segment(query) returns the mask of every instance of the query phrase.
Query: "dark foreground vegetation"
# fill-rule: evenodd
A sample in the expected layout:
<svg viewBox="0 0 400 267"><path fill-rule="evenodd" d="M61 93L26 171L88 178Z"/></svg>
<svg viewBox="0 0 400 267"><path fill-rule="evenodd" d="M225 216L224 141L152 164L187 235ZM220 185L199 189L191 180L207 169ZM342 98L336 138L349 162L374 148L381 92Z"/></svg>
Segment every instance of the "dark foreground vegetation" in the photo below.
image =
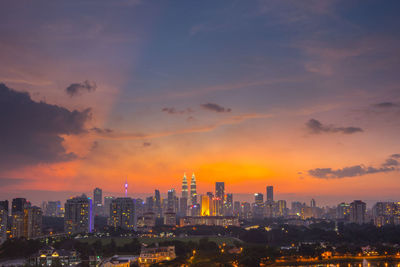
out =
<svg viewBox="0 0 400 267"><path fill-rule="evenodd" d="M153 230L152 235L157 237L162 233L167 233L173 237L159 239L158 246L174 245L176 250L177 258L171 262L159 264L160 265L178 266L185 263L194 266L259 266L260 262L273 264L276 260L293 257L320 258L322 254L328 252L332 255L355 256L367 253L372 253L377 256L395 255L400 252L400 226L387 226L378 228L371 224L358 225L352 224L342 224L336 225L330 222L314 223L307 227L275 223L264 224L260 222L257 226L247 230L239 227L209 227L203 226L176 228L161 226ZM97 234L90 236L82 236L78 238L67 236L48 237L36 240L16 239L7 240L0 248L0 258L19 258L26 257L49 245L57 249L77 250L84 263L91 256L109 257L116 254L123 254L138 255L142 246L143 234L119 230L109 232L106 238L108 242L102 242L106 239ZM226 243L218 243L211 236L220 238L228 237L234 242ZM185 241L173 239L180 236L186 236Z"/></svg>

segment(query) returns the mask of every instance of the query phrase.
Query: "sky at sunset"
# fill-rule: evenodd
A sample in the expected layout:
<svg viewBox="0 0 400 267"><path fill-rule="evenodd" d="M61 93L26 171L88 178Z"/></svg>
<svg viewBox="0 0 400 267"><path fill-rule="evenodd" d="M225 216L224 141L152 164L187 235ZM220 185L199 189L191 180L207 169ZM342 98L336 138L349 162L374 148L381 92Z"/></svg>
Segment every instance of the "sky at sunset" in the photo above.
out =
<svg viewBox="0 0 400 267"><path fill-rule="evenodd" d="M165 193L170 187L180 191L183 174L196 175L199 194L214 190L214 181L225 181L226 192L234 192L234 200L249 200L250 194L257 192L265 193L266 185L274 185L277 199L308 201L313 197L322 205L361 199L370 202L381 200L400 200L400 1L320 1L316 0L228 1L75 0L69 1L31 0L3 0L0 5L0 199L24 197L38 204L43 200L61 200L80 193L91 195L94 187L101 187L106 195L123 196L123 183L128 179L130 197L141 197L154 192L155 187Z"/></svg>

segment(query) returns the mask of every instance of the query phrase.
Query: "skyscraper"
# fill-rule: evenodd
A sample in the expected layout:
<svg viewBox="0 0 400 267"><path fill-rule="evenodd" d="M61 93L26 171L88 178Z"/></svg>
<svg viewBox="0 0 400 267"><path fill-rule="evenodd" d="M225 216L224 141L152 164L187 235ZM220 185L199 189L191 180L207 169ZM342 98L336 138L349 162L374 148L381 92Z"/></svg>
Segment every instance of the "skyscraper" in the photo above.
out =
<svg viewBox="0 0 400 267"><path fill-rule="evenodd" d="M187 198L182 197L181 199L180 197L179 204L179 215L182 216L187 216L187 200L188 202Z"/></svg>
<svg viewBox="0 0 400 267"><path fill-rule="evenodd" d="M350 205L350 221L354 223L361 224L365 223L366 204L360 200L354 200Z"/></svg>
<svg viewBox="0 0 400 267"><path fill-rule="evenodd" d="M315 199L311 199L310 206L310 207L315 208L316 207L316 203Z"/></svg>
<svg viewBox="0 0 400 267"><path fill-rule="evenodd" d="M125 195L125 197L127 197L128 191L128 183L126 178L126 181L124 185Z"/></svg>
<svg viewBox="0 0 400 267"><path fill-rule="evenodd" d="M76 197L67 200L65 204L64 226L65 232L70 234L73 233L83 233L92 232L93 226L93 213L92 200L84 195Z"/></svg>
<svg viewBox="0 0 400 267"><path fill-rule="evenodd" d="M33 206L31 207L27 207L24 211L24 236L28 239L29 239L41 236L42 220L42 211L39 207Z"/></svg>
<svg viewBox="0 0 400 267"><path fill-rule="evenodd" d="M98 216L99 215L103 215L102 195L102 189L98 188L95 188L93 192L93 200L94 214Z"/></svg>
<svg viewBox="0 0 400 267"><path fill-rule="evenodd" d="M159 218L162 217L162 212L161 199L160 192L157 188L155 191L155 198L154 196L155 202L155 206L154 204L156 216Z"/></svg>
<svg viewBox="0 0 400 267"><path fill-rule="evenodd" d="M266 201L268 202L272 202L274 201L273 190L273 186L267 186L266 189L266 199L267 197Z"/></svg>
<svg viewBox="0 0 400 267"><path fill-rule="evenodd" d="M29 205L25 198L14 198L12 201L12 211L11 209L12 217L12 221L11 232L12 236L16 238L23 237L25 232L24 225L24 221L25 215L24 211Z"/></svg>
<svg viewBox="0 0 400 267"><path fill-rule="evenodd" d="M111 214L109 220L109 225L115 228L121 228L127 230L131 230L135 229L136 225L135 203L134 199L127 197L122 198L117 198L112 201L110 211L111 209Z"/></svg>
<svg viewBox="0 0 400 267"><path fill-rule="evenodd" d="M205 195L201 195L201 216L210 216L210 200L209 196Z"/></svg>
<svg viewBox="0 0 400 267"><path fill-rule="evenodd" d="M176 194L175 189L170 189L169 191L168 189L167 200L167 211L170 212L175 212L175 196Z"/></svg>
<svg viewBox="0 0 400 267"><path fill-rule="evenodd" d="M225 186L224 182L216 182L215 185L215 195L216 197L222 199L220 200L224 201L225 191Z"/></svg>
<svg viewBox="0 0 400 267"><path fill-rule="evenodd" d="M226 198L224 206L224 215L227 216L233 216L233 194L231 193L227 193L226 196Z"/></svg>
<svg viewBox="0 0 400 267"><path fill-rule="evenodd" d="M104 215L107 217L109 217L111 213L110 212L110 211L112 200L115 198L111 196L107 196L105 197L104 198L104 206L103 211L104 209Z"/></svg>
<svg viewBox="0 0 400 267"><path fill-rule="evenodd" d="M261 193L255 193L254 195L255 203L254 201L253 212L253 217L256 218L263 218L264 216L264 201L263 194Z"/></svg>
<svg viewBox="0 0 400 267"><path fill-rule="evenodd" d="M0 244L1 244L6 240L7 236L8 215L8 201L6 200L4 201L0 201Z"/></svg>
<svg viewBox="0 0 400 267"><path fill-rule="evenodd" d="M188 185L186 176L186 172L183 177L182 184L182 190L181 194L182 198L186 198L187 200L188 196Z"/></svg>
<svg viewBox="0 0 400 267"><path fill-rule="evenodd" d="M225 186L224 182L216 182L215 185L215 197L219 200L218 203L220 206L216 209L218 210L220 214L217 215L223 215L224 213L225 194Z"/></svg>
<svg viewBox="0 0 400 267"><path fill-rule="evenodd" d="M190 187L190 195L191 205L197 204L197 197L196 180L194 172L192 175Z"/></svg>
<svg viewBox="0 0 400 267"><path fill-rule="evenodd" d="M17 212L23 212L27 205L29 205L25 198L14 198L12 201L12 214L16 213Z"/></svg>
<svg viewBox="0 0 400 267"><path fill-rule="evenodd" d="M44 212L46 216L55 217L60 217L61 215L61 202L59 201L48 201L46 205L46 207L45 212Z"/></svg>

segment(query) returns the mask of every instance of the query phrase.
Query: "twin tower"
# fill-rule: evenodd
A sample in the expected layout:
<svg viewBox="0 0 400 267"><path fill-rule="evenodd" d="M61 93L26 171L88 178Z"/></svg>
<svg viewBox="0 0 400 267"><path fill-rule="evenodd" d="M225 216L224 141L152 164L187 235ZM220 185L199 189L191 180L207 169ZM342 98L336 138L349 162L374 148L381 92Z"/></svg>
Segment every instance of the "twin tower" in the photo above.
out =
<svg viewBox="0 0 400 267"><path fill-rule="evenodd" d="M196 180L195 175L193 172L190 185L190 197L189 199L188 184L186 174L186 172L183 177L182 184L182 198L185 198L189 200L190 204L195 205L193 204L197 204L197 197Z"/></svg>

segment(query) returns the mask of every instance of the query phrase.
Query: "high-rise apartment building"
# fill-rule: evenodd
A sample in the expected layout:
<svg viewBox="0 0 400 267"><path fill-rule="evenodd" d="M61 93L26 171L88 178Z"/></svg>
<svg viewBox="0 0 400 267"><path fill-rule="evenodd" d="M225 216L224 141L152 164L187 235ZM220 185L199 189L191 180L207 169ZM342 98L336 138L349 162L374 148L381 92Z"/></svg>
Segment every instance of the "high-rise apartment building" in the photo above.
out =
<svg viewBox="0 0 400 267"><path fill-rule="evenodd" d="M365 203L360 200L354 200L350 205L350 221L354 223L361 224L365 223L366 205L366 203Z"/></svg>
<svg viewBox="0 0 400 267"><path fill-rule="evenodd" d="M272 202L274 201L273 186L267 186L266 189L266 201L268 202Z"/></svg>
<svg viewBox="0 0 400 267"><path fill-rule="evenodd" d="M64 231L69 234L78 233L83 233L92 232L94 223L93 218L93 213L92 200L85 195L80 196L68 199L65 204L64 227Z"/></svg>
<svg viewBox="0 0 400 267"><path fill-rule="evenodd" d="M12 201L12 206L11 211L12 217L11 236L16 238L23 237L25 233L24 222L25 213L24 212L25 209L31 205L25 200L27 199L24 198L14 198Z"/></svg>
<svg viewBox="0 0 400 267"><path fill-rule="evenodd" d="M24 236L28 239L35 238L41 236L42 220L42 212L41 208L34 206L30 207L27 207L24 211Z"/></svg>
<svg viewBox="0 0 400 267"><path fill-rule="evenodd" d="M339 204L338 205L336 209L336 219L340 220L347 221L350 219L350 204L344 202Z"/></svg>
<svg viewBox="0 0 400 267"><path fill-rule="evenodd" d="M46 208L44 212L45 215L51 217L58 217L62 216L61 207L61 202L59 201L48 201L45 206Z"/></svg>
<svg viewBox="0 0 400 267"><path fill-rule="evenodd" d="M104 215L107 217L109 217L111 213L110 212L110 211L112 200L116 199L115 198L111 196L108 196L104 197L104 208L103 206Z"/></svg>
<svg viewBox="0 0 400 267"><path fill-rule="evenodd" d="M122 198L117 198L112 201L110 209L111 213L108 224L115 228L119 228L127 230L134 230L136 227L136 221L135 204L135 200L129 197L124 197Z"/></svg>
<svg viewBox="0 0 400 267"><path fill-rule="evenodd" d="M7 236L8 218L8 209L9 211L8 205L8 201L6 200L4 201L0 201L0 245L6 240Z"/></svg>

